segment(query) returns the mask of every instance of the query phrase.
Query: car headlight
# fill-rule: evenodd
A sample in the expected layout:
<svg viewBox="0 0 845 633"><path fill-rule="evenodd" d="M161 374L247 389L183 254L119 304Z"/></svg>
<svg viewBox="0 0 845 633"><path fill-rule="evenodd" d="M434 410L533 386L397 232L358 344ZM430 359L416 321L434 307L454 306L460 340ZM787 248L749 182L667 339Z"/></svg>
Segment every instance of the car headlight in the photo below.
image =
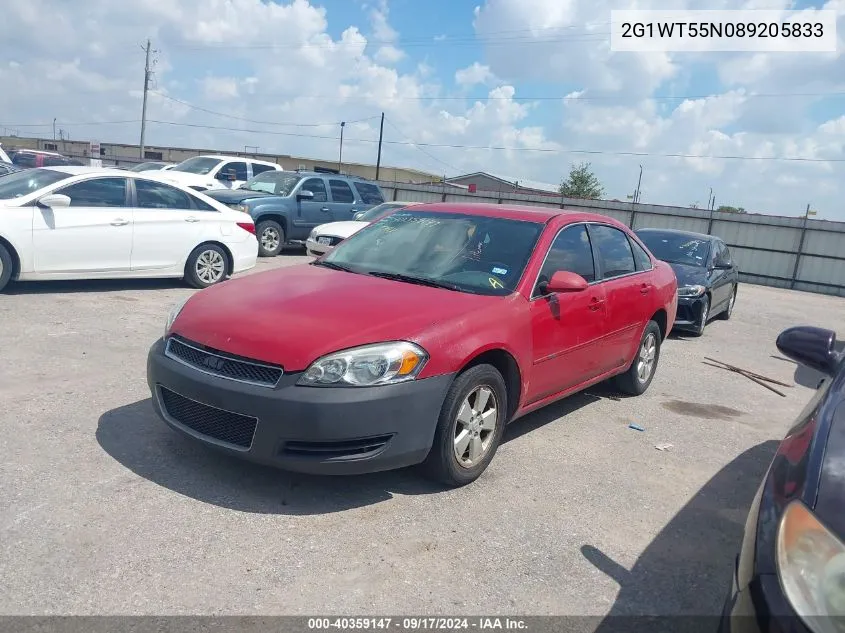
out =
<svg viewBox="0 0 845 633"><path fill-rule="evenodd" d="M242 212L247 213L249 213L249 209L248 205L240 204L236 206L235 205L235 209Z"/></svg>
<svg viewBox="0 0 845 633"><path fill-rule="evenodd" d="M190 296L175 305L172 309L167 319L164 335L167 336L174 322L180 313L184 306L190 298Z"/></svg>
<svg viewBox="0 0 845 633"><path fill-rule="evenodd" d="M706 290L705 286L699 285L686 285L678 288L678 297L697 297L703 294Z"/></svg>
<svg viewBox="0 0 845 633"><path fill-rule="evenodd" d="M417 377L429 358L427 353L420 347L412 343L399 341L364 346L345 350L324 356L312 363L296 384L307 386L371 386L391 384L413 380Z"/></svg>
<svg viewBox="0 0 845 633"><path fill-rule="evenodd" d="M314 241L316 240L317 236L317 230L315 229L313 229L309 235L307 239Z"/></svg>
<svg viewBox="0 0 845 633"><path fill-rule="evenodd" d="M845 545L821 523L807 507L795 500L787 506L780 523L777 536L777 566L782 589L792 607L810 629L816 633L830 633L841 631L841 622L833 618L845 617Z"/></svg>

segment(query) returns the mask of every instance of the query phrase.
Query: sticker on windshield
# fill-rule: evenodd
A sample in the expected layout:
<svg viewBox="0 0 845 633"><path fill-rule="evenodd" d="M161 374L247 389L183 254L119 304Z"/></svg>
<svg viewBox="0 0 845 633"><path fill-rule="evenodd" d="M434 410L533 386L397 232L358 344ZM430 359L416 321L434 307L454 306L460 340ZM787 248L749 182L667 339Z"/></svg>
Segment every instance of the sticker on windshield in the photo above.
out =
<svg viewBox="0 0 845 633"><path fill-rule="evenodd" d="M507 269L497 267L493 267L491 272L494 274L499 275L506 275L508 271L507 270Z"/></svg>

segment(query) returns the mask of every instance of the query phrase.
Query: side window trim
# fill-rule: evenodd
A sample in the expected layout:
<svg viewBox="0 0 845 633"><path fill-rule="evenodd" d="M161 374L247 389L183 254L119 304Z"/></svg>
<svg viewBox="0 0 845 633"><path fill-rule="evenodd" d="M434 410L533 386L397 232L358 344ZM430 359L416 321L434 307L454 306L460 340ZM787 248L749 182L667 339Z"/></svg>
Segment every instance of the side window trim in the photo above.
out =
<svg viewBox="0 0 845 633"><path fill-rule="evenodd" d="M642 249L647 256L650 252L637 239L631 235L626 233L626 236L631 244L632 253L635 245ZM637 270L637 272L645 272L650 271L654 269L654 264L649 255L649 266L647 269ZM635 254L634 256L635 266L637 266L637 258Z"/></svg>
<svg viewBox="0 0 845 633"><path fill-rule="evenodd" d="M532 286L529 301L533 301L544 298L548 295L537 295L535 293L539 280L552 249L560 236L564 231L577 226L582 226L586 229L592 255L595 274L597 281L587 283L591 286L602 281L600 278L600 269L598 265L598 260L595 249L592 244L592 239L589 232L589 222L575 222L566 225L560 228L555 235L546 251Z"/></svg>

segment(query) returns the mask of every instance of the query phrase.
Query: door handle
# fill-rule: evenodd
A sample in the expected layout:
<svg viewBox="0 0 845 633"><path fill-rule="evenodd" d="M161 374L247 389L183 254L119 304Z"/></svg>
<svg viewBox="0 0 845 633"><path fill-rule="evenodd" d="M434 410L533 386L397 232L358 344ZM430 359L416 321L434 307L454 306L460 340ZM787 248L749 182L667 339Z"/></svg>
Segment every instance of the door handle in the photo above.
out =
<svg viewBox="0 0 845 633"><path fill-rule="evenodd" d="M111 222L112 227L113 226L124 226L126 225L130 222L122 218L118 218Z"/></svg>
<svg viewBox="0 0 845 633"><path fill-rule="evenodd" d="M643 295L647 294L649 293L651 288L646 284L642 284L640 291Z"/></svg>
<svg viewBox="0 0 845 633"><path fill-rule="evenodd" d="M327 207L320 208L321 212L328 212L331 210Z"/></svg>
<svg viewBox="0 0 845 633"><path fill-rule="evenodd" d="M595 311L599 309L600 307L604 305L605 301L594 297L591 301L588 307L591 311Z"/></svg>
<svg viewBox="0 0 845 633"><path fill-rule="evenodd" d="M192 223L201 221L197 218L192 216L190 216L183 219L187 222L191 222Z"/></svg>

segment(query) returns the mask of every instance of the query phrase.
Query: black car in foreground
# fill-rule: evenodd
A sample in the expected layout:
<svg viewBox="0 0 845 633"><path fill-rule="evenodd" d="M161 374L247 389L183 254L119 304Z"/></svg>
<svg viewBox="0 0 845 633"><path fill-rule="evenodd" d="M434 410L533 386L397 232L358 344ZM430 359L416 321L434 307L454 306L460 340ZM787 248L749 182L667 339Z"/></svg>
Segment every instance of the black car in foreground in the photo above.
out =
<svg viewBox="0 0 845 633"><path fill-rule="evenodd" d="M723 633L786 631L817 633L839 633L845 630L845 354L837 350L835 332L825 329L803 326L784 330L777 339L778 350L801 366L819 372L823 378L814 395L780 445L751 506L740 551L735 563L731 592L725 605L719 631Z"/></svg>
<svg viewBox="0 0 845 633"><path fill-rule="evenodd" d="M674 329L688 331L697 336L702 335L707 322L715 317L725 320L730 318L736 301L739 279L738 269L733 262L729 248L720 238L704 234L679 230L646 228L635 230L637 235L656 258L667 262L674 269L678 283L678 306Z"/></svg>

